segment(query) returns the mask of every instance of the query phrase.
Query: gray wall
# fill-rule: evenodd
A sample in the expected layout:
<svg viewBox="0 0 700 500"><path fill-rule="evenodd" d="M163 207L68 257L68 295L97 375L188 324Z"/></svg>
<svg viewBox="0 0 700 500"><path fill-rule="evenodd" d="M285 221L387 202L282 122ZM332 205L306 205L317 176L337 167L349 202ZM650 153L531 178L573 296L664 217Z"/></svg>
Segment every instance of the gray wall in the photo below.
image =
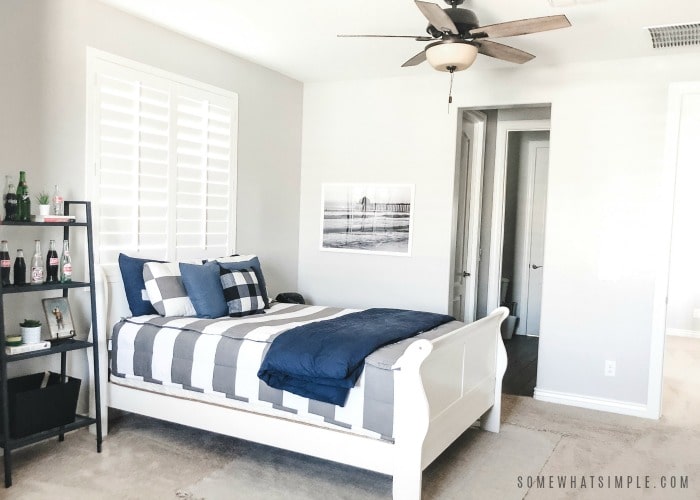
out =
<svg viewBox="0 0 700 500"><path fill-rule="evenodd" d="M13 175L16 181L19 169L27 170L29 186L34 195L59 183L66 198L85 199L86 47L92 47L236 92L239 98L237 249L240 253L256 253L260 256L270 292L297 289L298 227L303 86L300 82L159 27L92 0L3 0L0 4L0 66L3 70L0 86L3 104L0 139L0 173ZM17 318L34 311L40 306L39 293L28 296L13 296L16 316L8 318L7 324L14 324ZM2 230L3 238L8 237L12 252L19 244L30 245L35 235ZM77 293L72 294L76 321L84 325L86 314ZM79 249L75 248L73 261L85 260ZM43 233L41 237L45 248L49 237Z"/></svg>

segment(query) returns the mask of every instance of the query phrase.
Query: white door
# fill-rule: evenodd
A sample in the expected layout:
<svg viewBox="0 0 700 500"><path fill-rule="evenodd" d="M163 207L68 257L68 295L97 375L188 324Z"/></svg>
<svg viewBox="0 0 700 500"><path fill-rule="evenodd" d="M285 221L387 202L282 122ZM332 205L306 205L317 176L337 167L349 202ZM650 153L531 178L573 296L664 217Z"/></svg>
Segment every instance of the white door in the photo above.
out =
<svg viewBox="0 0 700 500"><path fill-rule="evenodd" d="M529 260L527 286L527 303L522 305L526 307L525 335L539 335L540 326L542 288L542 280L544 261L544 244L548 166L549 154L549 142L545 141L529 142L528 162L533 168L532 176L533 196L531 207Z"/></svg>
<svg viewBox="0 0 700 500"><path fill-rule="evenodd" d="M513 132L548 132L550 128L550 120L517 120L515 121L499 121L497 125L491 220L491 236L489 246L487 250L489 255L488 272L487 311L494 311L501 303L501 286L505 216L507 169L507 158L509 157L510 137ZM513 299L518 302L518 317L522 314L524 301L515 299L524 293L516 289L525 279L513 281ZM518 237L516 233L516 260L514 273L519 276L523 274L518 266L526 266L521 257L526 252L518 250ZM519 186L518 191L518 204L523 203L522 190ZM516 232L525 225L519 220L516 225ZM522 319L517 332L522 333ZM521 160L526 157L521 150L520 155ZM522 211L518 207L518 218ZM529 243L523 247L529 248Z"/></svg>
<svg viewBox="0 0 700 500"><path fill-rule="evenodd" d="M473 111L464 111L459 147L459 155L456 176L456 229L453 271L451 280L452 292L451 314L458 320L470 322L475 321L476 311L476 292L478 265L480 225L481 217L481 192L485 139L486 114Z"/></svg>

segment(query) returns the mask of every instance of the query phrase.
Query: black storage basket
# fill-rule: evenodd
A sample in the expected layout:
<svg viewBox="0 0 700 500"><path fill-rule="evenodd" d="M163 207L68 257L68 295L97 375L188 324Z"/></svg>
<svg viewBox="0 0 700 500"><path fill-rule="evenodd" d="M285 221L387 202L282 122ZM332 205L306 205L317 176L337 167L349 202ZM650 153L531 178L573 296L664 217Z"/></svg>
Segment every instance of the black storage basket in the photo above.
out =
<svg viewBox="0 0 700 500"><path fill-rule="evenodd" d="M81 380L67 376L62 384L60 374L50 373L46 387L40 388L44 377L44 372L8 379L9 422L11 438L19 438L72 423L75 419L75 415ZM0 399L0 410L3 403Z"/></svg>

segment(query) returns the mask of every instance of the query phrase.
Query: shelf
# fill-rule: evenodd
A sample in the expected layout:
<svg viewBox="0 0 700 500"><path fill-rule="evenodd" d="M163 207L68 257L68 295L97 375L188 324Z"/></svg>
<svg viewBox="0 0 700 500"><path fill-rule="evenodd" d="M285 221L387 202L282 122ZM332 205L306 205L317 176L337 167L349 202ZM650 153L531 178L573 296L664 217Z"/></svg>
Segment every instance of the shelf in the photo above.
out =
<svg viewBox="0 0 700 500"><path fill-rule="evenodd" d="M42 227L53 226L66 227L64 226L73 227L87 227L87 222L39 222L13 221L0 221L0 225L11 226L35 226Z"/></svg>
<svg viewBox="0 0 700 500"><path fill-rule="evenodd" d="M24 353L7 355L4 348L6 313L3 297L7 294L18 294L34 292L61 291L64 297L68 296L68 289L90 289L90 322L93 333L98 330L95 291L94 252L92 234L91 201L64 201L64 213L72 216L71 207L83 207L84 217L78 214L84 221L41 222L35 221L0 221L0 229L11 227L37 228L58 227L63 228L63 240L70 240L71 228L86 228L85 233L80 232L87 242L87 254L88 274L82 278L88 280L34 285L33 284L0 286L0 407L0 447L4 448L3 460L4 470L4 484L6 488L12 486L12 450L58 436L61 441L66 433L95 423L97 452L101 451L102 440L100 399L98 338L91 342L74 338L55 340L49 348ZM67 352L88 349L92 349L92 375L96 382L91 389L94 393L95 403L95 418L79 415L75 415L75 421L62 426L42 431L23 437L10 437L9 393L8 363L23 360L59 354L61 363L60 376L66 376ZM59 393L43 393L44 401L49 407L57 411L62 410L56 402L65 402L67 397L72 395L59 390ZM67 406L60 419L48 420L43 425L52 425L58 422L69 420L74 408ZM17 432L22 433L33 429L25 429ZM41 424L34 428L42 428Z"/></svg>
<svg viewBox="0 0 700 500"><path fill-rule="evenodd" d="M92 285L88 282L71 281L71 282L51 284L32 285L28 284L24 285L12 285L4 287L0 287L0 293L5 294L20 293L41 291L54 290L60 290L72 288L85 288Z"/></svg>
<svg viewBox="0 0 700 500"><path fill-rule="evenodd" d="M53 437L96 423L96 419L80 415L76 415L76 420L73 422L67 425L43 431L21 438L11 438L7 441L0 435L0 446L4 449L15 449Z"/></svg>
<svg viewBox="0 0 700 500"><path fill-rule="evenodd" d="M17 361L37 357L87 348L93 345L91 342L74 339L65 339L57 342L49 348L12 355L6 355L7 362Z"/></svg>

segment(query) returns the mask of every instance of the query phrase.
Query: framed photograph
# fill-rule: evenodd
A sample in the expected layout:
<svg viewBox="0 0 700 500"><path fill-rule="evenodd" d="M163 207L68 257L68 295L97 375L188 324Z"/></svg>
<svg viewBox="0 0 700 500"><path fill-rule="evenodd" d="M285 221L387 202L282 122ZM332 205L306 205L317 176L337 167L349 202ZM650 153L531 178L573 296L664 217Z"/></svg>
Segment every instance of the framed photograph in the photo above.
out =
<svg viewBox="0 0 700 500"><path fill-rule="evenodd" d="M50 334L50 340L70 338L75 336L75 331L69 305L68 299L63 297L47 298L42 300L42 304L45 312L48 327Z"/></svg>
<svg viewBox="0 0 700 500"><path fill-rule="evenodd" d="M414 185L406 184L322 184L322 195L321 250L406 256L410 256L411 248L414 195Z"/></svg>

